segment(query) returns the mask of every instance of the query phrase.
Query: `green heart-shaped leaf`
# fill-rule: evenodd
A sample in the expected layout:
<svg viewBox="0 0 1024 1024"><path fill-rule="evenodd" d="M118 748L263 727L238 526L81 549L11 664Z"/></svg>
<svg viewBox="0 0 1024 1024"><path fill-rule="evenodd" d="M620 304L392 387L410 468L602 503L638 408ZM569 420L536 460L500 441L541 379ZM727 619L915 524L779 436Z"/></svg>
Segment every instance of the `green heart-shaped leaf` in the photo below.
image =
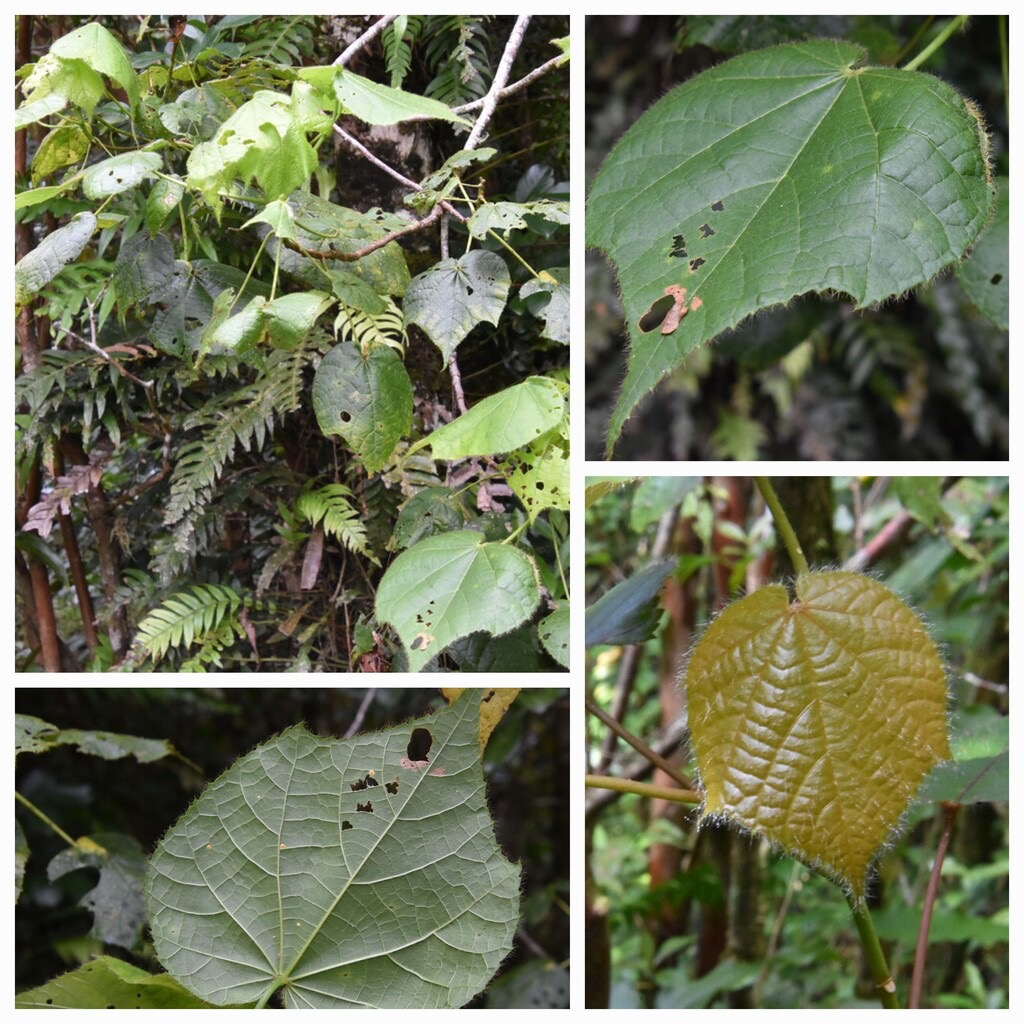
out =
<svg viewBox="0 0 1024 1024"><path fill-rule="evenodd" d="M377 590L376 609L378 618L394 625L407 651L410 671L417 671L456 640L478 631L499 635L512 631L533 613L541 599L536 567L528 554L501 542L486 542L482 534L473 530L461 530L424 538L399 555L387 570Z"/></svg>
<svg viewBox="0 0 1024 1024"><path fill-rule="evenodd" d="M886 587L854 572L811 572L797 577L795 601L781 585L766 586L727 607L696 646L685 675L692 740L704 791L703 815L727 819L776 843L795 856L834 875L858 897L864 894L867 867L932 767L950 756L946 725L946 683L941 661L919 618Z"/></svg>
<svg viewBox="0 0 1024 1024"><path fill-rule="evenodd" d="M987 169L987 139L976 110L946 84L927 74L886 67L857 67L865 52L853 44L818 40L748 53L699 74L664 97L637 121L612 151L594 182L586 207L587 244L605 250L617 268L630 337L628 372L611 421L609 452L634 406L689 353L753 313L810 291L842 292L861 309L917 286L960 259L984 227L994 192Z"/></svg>
<svg viewBox="0 0 1024 1024"><path fill-rule="evenodd" d="M473 250L461 257L442 260L413 279L405 294L404 310L406 324L418 324L428 335L441 352L446 365L459 344L477 324L485 322L497 326L506 302L511 282L507 266L501 256L486 250Z"/></svg>
<svg viewBox="0 0 1024 1024"><path fill-rule="evenodd" d="M282 989L285 1007L460 1007L486 985L509 950L517 921L520 872L499 851L486 805L479 744L480 691L469 691L447 708L415 722L416 752L410 723L347 740L317 737L297 725L244 756L202 793L161 841L149 864L146 893L155 950L168 971L197 995L218 1005L264 1003L272 992Z"/></svg>

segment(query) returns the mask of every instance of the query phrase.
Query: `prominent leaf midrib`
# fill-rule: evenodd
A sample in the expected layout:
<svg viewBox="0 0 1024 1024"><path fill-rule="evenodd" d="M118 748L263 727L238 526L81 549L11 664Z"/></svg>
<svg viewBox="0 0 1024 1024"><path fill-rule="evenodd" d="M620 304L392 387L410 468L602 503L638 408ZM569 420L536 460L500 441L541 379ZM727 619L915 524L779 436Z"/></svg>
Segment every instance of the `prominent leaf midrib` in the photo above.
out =
<svg viewBox="0 0 1024 1024"><path fill-rule="evenodd" d="M473 903L459 910L458 914L454 914L431 929L401 944L396 944L362 956L340 959L333 963L310 970L304 973L295 970L289 972L288 977L290 981L297 981L318 976L335 969L364 961L372 960L380 956L392 957L396 952L414 947L430 936L436 937L447 945L452 946L439 933L449 926L461 916L473 912L476 906L493 893L493 887L475 899ZM425 980L421 975L404 965L395 964L401 969L408 971ZM447 853L431 864L439 863L453 854ZM467 843L479 833L467 837ZM402 877L400 874L392 877Z"/></svg>
<svg viewBox="0 0 1024 1024"><path fill-rule="evenodd" d="M357 876L378 848L383 839L388 835L414 794L427 776L428 772L414 772L416 779L411 791L406 797L401 809L395 813L391 820L376 839L356 868L350 871L347 881L298 951L285 972L286 977L293 980L304 976L294 973L311 945L320 934L326 923L334 913L341 900L356 882ZM310 972L307 976L315 976L347 963L354 963L361 959L372 959L376 956L385 955L389 951L381 950L363 957L340 962L329 968L319 968ZM457 729L454 725L434 755L443 752L450 742ZM344 850L344 845L341 841L341 815L339 806L338 836L340 849ZM422 941L425 935L421 934L416 940L405 945L410 946ZM282 814L287 804L287 796L283 803ZM352 765L350 754L348 766ZM282 954L283 952L283 930L282 932ZM278 881L282 877L279 872Z"/></svg>
<svg viewBox="0 0 1024 1024"><path fill-rule="evenodd" d="M741 124L729 125L730 131L716 138L702 149L698 150L638 191L629 189L632 198L621 207L620 213L628 213L630 206L643 200L649 191L659 186L667 179L677 175L694 161L700 159L708 150L721 145L729 140L738 133L756 127L760 121L783 111L788 107L804 101L818 92L833 87L837 84L837 80L823 82L794 97L788 97L785 101L770 109L763 111L753 118ZM685 131L688 117L681 121L681 130ZM768 182L763 182L748 188L761 187ZM795 79L802 79L810 76L790 76ZM814 81L819 81L819 76L814 76ZM820 119L814 130L820 125ZM780 77L779 81L786 80Z"/></svg>

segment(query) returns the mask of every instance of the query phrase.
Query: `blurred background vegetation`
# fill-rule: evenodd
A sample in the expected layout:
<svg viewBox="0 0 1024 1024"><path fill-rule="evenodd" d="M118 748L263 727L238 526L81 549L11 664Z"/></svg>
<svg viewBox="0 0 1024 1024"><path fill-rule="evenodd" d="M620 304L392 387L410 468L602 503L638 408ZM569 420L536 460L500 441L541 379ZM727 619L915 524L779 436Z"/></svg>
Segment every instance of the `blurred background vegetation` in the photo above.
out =
<svg viewBox="0 0 1024 1024"><path fill-rule="evenodd" d="M757 316L695 353L642 403L627 423L615 453L620 459L1006 459L1008 448L1008 331L977 312L956 274L947 274L903 299L859 314L848 303L811 295ZM586 181L590 183L611 147L636 118L673 86L738 53L807 38L840 38L862 45L872 64L901 65L917 54L948 20L915 16L623 16L586 18ZM954 35L920 69L940 76L979 106L990 131L994 174L1009 175L1008 118L999 20L993 17L971 18L965 36ZM611 266L595 253L586 262L587 458L601 459L611 405L625 372L625 330Z"/></svg>
<svg viewBox="0 0 1024 1024"><path fill-rule="evenodd" d="M988 775L996 784L985 801L961 806L933 912L922 1006L980 1008L1008 1006L1008 791L1008 482L1006 478L801 478L773 480L812 566L845 566L874 574L922 614L948 666L952 747L960 763L974 739L984 737ZM737 832L709 824L695 831L696 808L595 789L587 789L587 1005L625 1007L877 1007L846 902L838 888L798 863ZM688 652L715 611L744 592L793 574L750 479L672 477L627 481L591 503L586 514L586 578L588 603L661 561L671 568L645 627L647 642L588 647L586 696L693 778L680 677ZM904 827L877 862L869 891L875 922L905 1006L925 886L943 822L943 807L926 793L934 774L905 816ZM587 732L587 772L671 784L589 713Z"/></svg>
<svg viewBox="0 0 1024 1024"><path fill-rule="evenodd" d="M34 715L59 727L125 733L169 741L192 765L172 757L142 765L130 757L110 762L66 746L41 754L22 753L17 762L16 788L73 837L119 833L135 839L146 856L202 789L246 752L292 724L303 722L316 734L337 736L383 728L438 710L445 703L437 688L404 689L86 688L16 690L16 712ZM522 915L515 947L496 978L474 1006L567 1006L569 909L568 874L568 695L565 689L523 689L488 743L483 765L499 845L507 856L523 865ZM35 816L19 807L17 816L30 850L23 891L16 909L16 985L18 992L48 981L94 956L109 952L151 971L159 970L146 932L133 949L109 948L93 935L93 915L78 902L98 883L93 869L76 870L51 882L46 867L67 845Z"/></svg>

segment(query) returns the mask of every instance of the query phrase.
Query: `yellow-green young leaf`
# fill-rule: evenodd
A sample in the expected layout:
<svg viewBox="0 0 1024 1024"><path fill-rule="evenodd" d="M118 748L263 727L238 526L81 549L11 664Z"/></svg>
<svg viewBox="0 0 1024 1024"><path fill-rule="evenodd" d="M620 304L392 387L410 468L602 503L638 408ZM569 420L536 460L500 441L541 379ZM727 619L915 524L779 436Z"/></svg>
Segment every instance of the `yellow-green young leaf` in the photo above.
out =
<svg viewBox="0 0 1024 1024"><path fill-rule="evenodd" d="M123 1009L201 1009L211 1005L196 997L168 974L151 975L146 971L114 957L104 956L89 962L35 989L19 994L16 998L16 1008Z"/></svg>
<svg viewBox="0 0 1024 1024"><path fill-rule="evenodd" d="M773 842L795 856L833 875L858 898L864 894L867 867L933 765L950 756L947 736L945 674L935 647L917 615L884 586L855 572L811 572L796 578L794 601L782 585L766 586L731 605L713 622L695 649L685 676L692 741L704 791L703 816L728 820Z"/></svg>

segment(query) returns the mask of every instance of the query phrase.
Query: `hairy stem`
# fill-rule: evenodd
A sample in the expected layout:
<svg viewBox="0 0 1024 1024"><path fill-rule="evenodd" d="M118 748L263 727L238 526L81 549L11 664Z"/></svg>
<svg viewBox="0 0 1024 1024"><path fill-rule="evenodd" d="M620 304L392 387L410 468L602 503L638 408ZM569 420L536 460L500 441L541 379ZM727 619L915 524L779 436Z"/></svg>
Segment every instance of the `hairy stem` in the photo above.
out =
<svg viewBox="0 0 1024 1024"><path fill-rule="evenodd" d="M969 18L965 14L955 17L943 28L932 42L914 58L904 66L904 70L915 70L928 60L945 42L949 37L964 26Z"/></svg>

